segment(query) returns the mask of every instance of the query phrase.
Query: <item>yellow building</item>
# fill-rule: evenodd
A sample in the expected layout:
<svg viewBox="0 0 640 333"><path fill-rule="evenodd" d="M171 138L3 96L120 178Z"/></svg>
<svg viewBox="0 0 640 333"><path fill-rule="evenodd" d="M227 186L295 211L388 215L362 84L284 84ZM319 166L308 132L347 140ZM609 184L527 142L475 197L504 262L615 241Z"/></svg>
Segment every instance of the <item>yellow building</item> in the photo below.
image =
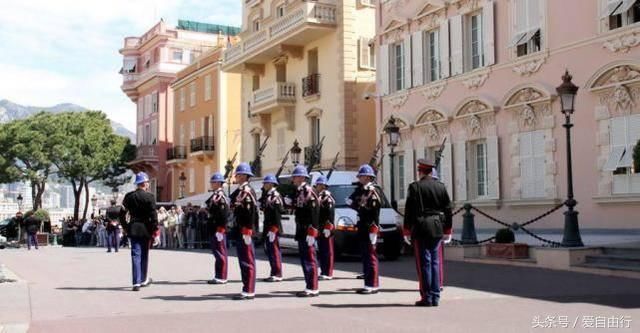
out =
<svg viewBox="0 0 640 333"><path fill-rule="evenodd" d="M328 167L339 151L338 167L352 169L369 160L376 141L374 99L364 98L371 92L375 92L375 51L369 46L375 35L375 10L370 1L358 0L337 1L333 0L310 1L294 0L252 0L243 2L243 19L240 43L224 52L223 71L242 74L242 88L242 161L253 161L262 142L269 137L262 159L262 169L253 171L263 174L277 170L284 156L296 139L300 142L300 147L307 150L325 137L321 157L321 167Z"/></svg>
<svg viewBox="0 0 640 333"><path fill-rule="evenodd" d="M227 73L221 71L221 56L224 48L216 48L206 52L178 74L171 86L174 93L174 144L167 152L167 164L172 168L173 200L206 192L209 188L209 180L213 172L218 171L224 172L224 166L228 158L241 149L240 115L240 75Z"/></svg>

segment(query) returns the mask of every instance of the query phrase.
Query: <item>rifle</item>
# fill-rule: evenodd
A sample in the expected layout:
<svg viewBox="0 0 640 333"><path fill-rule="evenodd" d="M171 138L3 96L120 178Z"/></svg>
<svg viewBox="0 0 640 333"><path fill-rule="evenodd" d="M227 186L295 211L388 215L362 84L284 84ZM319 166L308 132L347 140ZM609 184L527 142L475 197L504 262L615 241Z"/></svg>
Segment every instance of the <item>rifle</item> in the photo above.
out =
<svg viewBox="0 0 640 333"><path fill-rule="evenodd" d="M267 136L262 144L256 153L255 159L250 163L250 166L253 172L258 173L260 173L256 170L259 165L261 161L261 158L263 153L266 148L267 143L269 139L269 136Z"/></svg>
<svg viewBox="0 0 640 333"><path fill-rule="evenodd" d="M311 155L309 159L309 165L307 168L308 172L311 172L313 168L319 161L315 161L319 156L319 155L322 150L323 144L325 137L323 136L318 144L314 146L311 152Z"/></svg>
<svg viewBox="0 0 640 333"><path fill-rule="evenodd" d="M224 180L228 179L233 169L233 164L235 163L237 156L238 152L236 152L231 159L227 161L227 165L229 165L232 167L226 170L225 171Z"/></svg>
<svg viewBox="0 0 640 333"><path fill-rule="evenodd" d="M378 161L378 155L380 151L382 148L382 138L380 138L372 154L372 156L369 162L369 165L373 167L375 171L379 170L379 166L380 164Z"/></svg>
<svg viewBox="0 0 640 333"><path fill-rule="evenodd" d="M436 154L436 158L434 162L435 166L435 169L439 171L439 167L441 162L442 156L447 138L445 137L441 145L439 150L434 154Z"/></svg>
<svg viewBox="0 0 640 333"><path fill-rule="evenodd" d="M282 160L281 165L278 170L276 174L275 173L275 178L278 179L278 178L281 174L289 158L290 151L289 149Z"/></svg>
<svg viewBox="0 0 640 333"><path fill-rule="evenodd" d="M338 161L338 159L340 152L338 152L335 157L333 161L332 162L331 168L327 176L327 180L329 180L330 179L332 174L336 167L336 165Z"/></svg>

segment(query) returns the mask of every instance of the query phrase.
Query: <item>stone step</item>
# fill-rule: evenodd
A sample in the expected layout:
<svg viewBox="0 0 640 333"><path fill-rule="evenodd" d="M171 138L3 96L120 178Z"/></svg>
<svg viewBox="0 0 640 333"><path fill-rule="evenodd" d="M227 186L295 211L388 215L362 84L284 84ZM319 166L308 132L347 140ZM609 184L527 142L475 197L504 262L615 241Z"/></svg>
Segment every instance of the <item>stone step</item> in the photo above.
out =
<svg viewBox="0 0 640 333"><path fill-rule="evenodd" d="M624 271L631 272L640 273L640 267L636 266L622 265L615 264L597 263L585 263L583 264L576 265L573 267L579 267L593 269L600 269L618 271Z"/></svg>
<svg viewBox="0 0 640 333"><path fill-rule="evenodd" d="M629 257L640 258L640 248L634 248L628 247L630 248L622 247L604 247L603 250L603 254L605 255L609 255L624 256Z"/></svg>
<svg viewBox="0 0 640 333"><path fill-rule="evenodd" d="M640 268L640 258L620 255L587 255L585 258L585 263L599 263L603 264L624 265L629 266L636 267Z"/></svg>

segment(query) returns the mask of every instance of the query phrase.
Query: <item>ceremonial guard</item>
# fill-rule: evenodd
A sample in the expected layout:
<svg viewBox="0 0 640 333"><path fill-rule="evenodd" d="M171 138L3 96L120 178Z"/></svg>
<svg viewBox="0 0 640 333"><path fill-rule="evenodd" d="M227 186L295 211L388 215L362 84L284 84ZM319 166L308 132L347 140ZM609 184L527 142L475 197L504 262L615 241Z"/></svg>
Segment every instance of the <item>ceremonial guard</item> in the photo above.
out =
<svg viewBox="0 0 640 333"><path fill-rule="evenodd" d="M130 221L126 226L127 234L131 243L132 271L133 291L138 291L141 287L145 287L152 283L152 279L148 278L148 272L149 250L152 244L153 237L153 245L159 244L158 225L158 220L156 208L156 201L154 195L148 192L149 186L149 179L146 173L140 171L135 178L136 190L126 194L123 200L123 205L130 216Z"/></svg>
<svg viewBox="0 0 640 333"><path fill-rule="evenodd" d="M372 167L366 164L361 166L357 175L360 184L347 200L347 204L358 213L357 232L362 255L364 282L364 288L358 290L357 293L366 295L378 293L379 284L378 257L376 250L377 239L379 231L379 217L381 205L381 200L374 183L376 175Z"/></svg>
<svg viewBox="0 0 640 333"><path fill-rule="evenodd" d="M126 222L126 210L121 206L117 204L116 200L111 200L111 205L106 211L106 216L107 224L106 228L107 236L107 252L111 252L113 247L115 252L118 252L120 240L119 237L119 229L120 225L124 225Z"/></svg>
<svg viewBox="0 0 640 333"><path fill-rule="evenodd" d="M328 189L328 179L324 176L319 176L315 183L316 190L319 198L319 229L321 233L318 238L319 261L321 270L320 280L330 280L333 278L334 262L334 232L335 202L334 198Z"/></svg>
<svg viewBox="0 0 640 333"><path fill-rule="evenodd" d="M440 297L440 263L439 248L444 234L444 243L451 242L452 223L451 202L444 184L432 178L433 163L422 158L418 162L418 172L420 180L409 185L405 208L404 229L405 241L414 247L421 299L416 302L416 306L438 306Z"/></svg>
<svg viewBox="0 0 640 333"><path fill-rule="evenodd" d="M227 284L228 263L227 246L227 234L226 236L227 221L229 214L229 205L228 200L223 191L223 185L225 181L224 177L221 173L217 172L212 175L210 181L210 185L213 192L212 196L207 200L206 204L208 212L208 228L210 235L212 252L215 259L214 270L214 278L206 282L209 284Z"/></svg>
<svg viewBox="0 0 640 333"><path fill-rule="evenodd" d="M255 191L249 186L249 178L253 176L251 168L248 163L240 163L236 169L235 178L236 183L240 185L232 194L230 198L236 222L236 226L239 230L239 238L237 244L238 255L243 285L242 293L234 299L241 300L250 300L255 298L256 267L255 266L255 251L252 238L258 217L257 201Z"/></svg>
<svg viewBox="0 0 640 333"><path fill-rule="evenodd" d="M297 189L293 203L295 210L295 217L296 227L295 240L298 241L299 251L300 258L306 284L305 290L297 293L297 297L315 297L319 295L318 284L318 273L315 244L318 233L319 204L317 195L307 183L309 176L306 167L300 165L296 166L292 174L292 180Z"/></svg>
<svg viewBox="0 0 640 333"><path fill-rule="evenodd" d="M269 277L263 280L266 282L278 282L282 281L282 257L279 242L279 236L282 229L281 219L281 215L284 209L284 204L282 196L276 189L278 182L274 175L269 174L265 176L263 183L264 185L262 195L260 199L260 208L264 214L263 236L265 252L269 260L271 269Z"/></svg>

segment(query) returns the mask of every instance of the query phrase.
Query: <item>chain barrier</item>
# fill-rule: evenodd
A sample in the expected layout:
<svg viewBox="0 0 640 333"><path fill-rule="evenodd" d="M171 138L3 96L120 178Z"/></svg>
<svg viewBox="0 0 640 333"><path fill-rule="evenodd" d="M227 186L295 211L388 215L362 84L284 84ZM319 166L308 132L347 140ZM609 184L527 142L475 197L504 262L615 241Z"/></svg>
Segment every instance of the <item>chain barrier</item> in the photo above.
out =
<svg viewBox="0 0 640 333"><path fill-rule="evenodd" d="M476 241L471 243L463 243L463 241L458 239L453 238L452 240L452 244L457 245L478 245L489 242L495 239L495 236L493 236L486 239L480 241Z"/></svg>

